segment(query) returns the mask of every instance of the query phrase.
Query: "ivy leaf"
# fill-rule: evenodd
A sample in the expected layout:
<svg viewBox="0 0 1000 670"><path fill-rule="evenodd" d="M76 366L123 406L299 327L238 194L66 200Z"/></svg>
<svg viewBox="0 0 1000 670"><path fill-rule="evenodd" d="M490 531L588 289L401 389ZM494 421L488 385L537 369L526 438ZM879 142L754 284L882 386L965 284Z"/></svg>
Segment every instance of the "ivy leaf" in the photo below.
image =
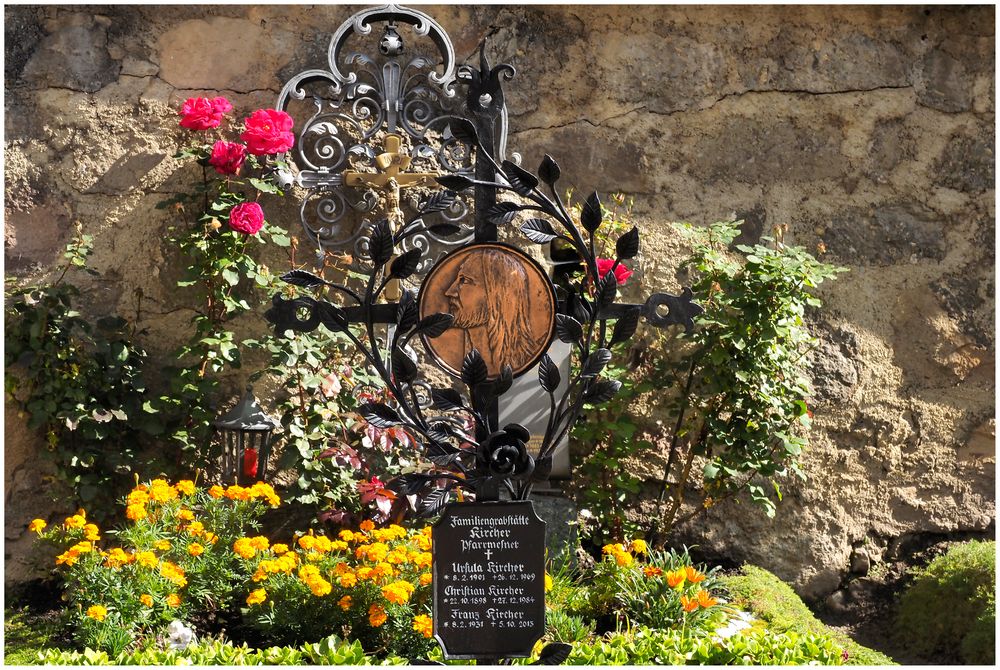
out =
<svg viewBox="0 0 1000 670"><path fill-rule="evenodd" d="M522 196L526 196L539 185L538 179L532 174L509 160L505 160L502 164L503 172L514 191Z"/></svg>
<svg viewBox="0 0 1000 670"><path fill-rule="evenodd" d="M640 241L637 227L634 226L632 229L620 236L616 242L616 255L619 260L625 260L633 258L638 254Z"/></svg>
<svg viewBox="0 0 1000 670"><path fill-rule="evenodd" d="M522 208L522 206L512 202L498 202L487 210L487 219L499 224L507 224L511 222L516 215Z"/></svg>
<svg viewBox="0 0 1000 670"><path fill-rule="evenodd" d="M609 346L618 343L626 341L632 337L637 329L641 312L641 308L635 307L630 309L616 321Z"/></svg>
<svg viewBox="0 0 1000 670"><path fill-rule="evenodd" d="M560 341L566 343L576 343L582 338L582 327L579 321L570 316L562 314L557 314L555 320L555 328L556 334Z"/></svg>
<svg viewBox="0 0 1000 670"><path fill-rule="evenodd" d="M406 289L402 294L398 303L397 310L397 326L401 332L406 332L418 323L419 316L418 307L414 293L411 289Z"/></svg>
<svg viewBox="0 0 1000 670"><path fill-rule="evenodd" d="M592 384L585 392L583 397L584 401L594 404L600 404L608 401L619 391L622 385L620 381L606 380L602 380Z"/></svg>
<svg viewBox="0 0 1000 670"><path fill-rule="evenodd" d="M557 162L549 155L545 153L538 169L538 176L542 181L551 186L560 178L561 172Z"/></svg>
<svg viewBox="0 0 1000 670"><path fill-rule="evenodd" d="M585 202L581 212L581 223L588 232L593 234L601 224L603 219L601 204L598 193L595 191L589 196Z"/></svg>
<svg viewBox="0 0 1000 670"><path fill-rule="evenodd" d="M422 203L419 211L420 215L438 212L446 210L454 205L457 195L453 190L445 190L434 193Z"/></svg>
<svg viewBox="0 0 1000 670"><path fill-rule="evenodd" d="M447 411L465 408L464 401L461 395L457 390L450 388L433 388L431 392L432 402L432 408L436 410Z"/></svg>
<svg viewBox="0 0 1000 670"><path fill-rule="evenodd" d="M486 382L488 377L488 369L484 360L478 349L473 348L464 358L462 366L461 375L462 381L471 388L482 384Z"/></svg>
<svg viewBox="0 0 1000 670"><path fill-rule="evenodd" d="M449 499L449 490L444 487L439 489L435 489L428 493L421 502L418 509L418 515L425 518L437 515L447 503Z"/></svg>
<svg viewBox="0 0 1000 670"><path fill-rule="evenodd" d="M423 252L417 248L408 251L394 260L390 267L390 275L394 278L402 280L411 276L416 270Z"/></svg>
<svg viewBox="0 0 1000 670"><path fill-rule="evenodd" d="M369 239L369 254L376 269L380 268L386 264L391 258L393 254L394 243L391 229L388 219L380 219L373 227Z"/></svg>
<svg viewBox="0 0 1000 670"><path fill-rule="evenodd" d="M436 313L420 319L415 329L415 333L422 333L424 336L432 339L438 337L448 330L454 320L454 316L447 313Z"/></svg>
<svg viewBox="0 0 1000 670"><path fill-rule="evenodd" d="M449 174L435 177L436 182L450 191L462 191L474 186L474 181L470 178L464 175L456 174Z"/></svg>
<svg viewBox="0 0 1000 670"><path fill-rule="evenodd" d="M561 643L548 643L542 650L538 660L532 665L560 665L566 661L572 649L571 644Z"/></svg>
<svg viewBox="0 0 1000 670"><path fill-rule="evenodd" d="M550 394L554 393L561 381L561 375L558 366L547 353L542 356L538 370L539 382L544 391Z"/></svg>
<svg viewBox="0 0 1000 670"><path fill-rule="evenodd" d="M544 244L549 242L558 236L550 222L544 219L532 218L523 224L520 229L529 240L538 244Z"/></svg>
<svg viewBox="0 0 1000 670"><path fill-rule="evenodd" d="M366 421L374 427L380 429L385 429L400 424L402 420L397 412L385 404L381 403L366 402L359 406L357 411Z"/></svg>
<svg viewBox="0 0 1000 670"><path fill-rule="evenodd" d="M587 360L580 373L580 378L591 378L597 376L605 367L611 359L612 355L608 349L603 348L599 348L588 356Z"/></svg>
<svg viewBox="0 0 1000 670"><path fill-rule="evenodd" d="M466 119L460 118L456 118L451 120L448 127L453 137L459 141L467 144L474 145L478 145L478 133L473 123Z"/></svg>
<svg viewBox="0 0 1000 670"><path fill-rule="evenodd" d="M285 282L293 285L308 288L313 288L327 284L325 280L314 274L304 270L293 270L281 275L280 279Z"/></svg>

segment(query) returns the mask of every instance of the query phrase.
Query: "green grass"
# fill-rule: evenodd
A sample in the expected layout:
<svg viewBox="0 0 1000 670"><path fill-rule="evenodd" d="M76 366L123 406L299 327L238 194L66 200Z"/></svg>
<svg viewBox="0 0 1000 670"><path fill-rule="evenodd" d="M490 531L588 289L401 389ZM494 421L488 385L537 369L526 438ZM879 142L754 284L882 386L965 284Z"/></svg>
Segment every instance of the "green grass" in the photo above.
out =
<svg viewBox="0 0 1000 670"><path fill-rule="evenodd" d="M17 608L9 608L4 611L4 665L29 665L38 663L38 653L43 650L61 646L63 629L53 612L43 615L32 613L27 607Z"/></svg>
<svg viewBox="0 0 1000 670"><path fill-rule="evenodd" d="M856 643L849 636L826 625L817 619L805 604L791 588L770 572L756 566L744 565L739 575L722 577L722 584L732 597L735 603L767 622L771 629L779 632L792 631L802 634L809 633L829 637L846 650L848 654L847 665L895 665L894 661L886 655Z"/></svg>

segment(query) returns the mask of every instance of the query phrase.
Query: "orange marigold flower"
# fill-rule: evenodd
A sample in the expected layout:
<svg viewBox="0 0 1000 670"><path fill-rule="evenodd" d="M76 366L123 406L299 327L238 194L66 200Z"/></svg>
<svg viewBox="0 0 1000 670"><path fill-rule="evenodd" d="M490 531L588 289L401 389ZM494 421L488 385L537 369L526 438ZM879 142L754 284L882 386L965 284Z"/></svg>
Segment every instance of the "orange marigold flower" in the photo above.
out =
<svg viewBox="0 0 1000 670"><path fill-rule="evenodd" d="M190 510L181 508L177 513L178 518L184 521L192 521L194 518L194 513Z"/></svg>
<svg viewBox="0 0 1000 670"><path fill-rule="evenodd" d="M87 609L86 614L87 617L94 619L98 621L102 621L106 618L108 611L103 605L92 605Z"/></svg>
<svg viewBox="0 0 1000 670"><path fill-rule="evenodd" d="M328 553L331 549L331 541L326 536L320 535L315 538L315 550L322 553Z"/></svg>
<svg viewBox="0 0 1000 670"><path fill-rule="evenodd" d="M346 541L339 540L335 540L330 542L330 550L339 552L341 551L345 551L348 549L348 545Z"/></svg>
<svg viewBox="0 0 1000 670"><path fill-rule="evenodd" d="M38 519L36 518L29 523L28 529L29 531L38 533L40 535L47 526L47 522L42 519Z"/></svg>
<svg viewBox="0 0 1000 670"><path fill-rule="evenodd" d="M223 497L225 493L225 489L218 485L212 485L208 490L208 495L214 498L218 498Z"/></svg>
<svg viewBox="0 0 1000 670"><path fill-rule="evenodd" d="M105 560L105 566L113 569L118 568L130 562L129 559L129 555L124 552L125 551L117 547L110 550Z"/></svg>
<svg viewBox="0 0 1000 670"><path fill-rule="evenodd" d="M423 586L429 585L432 581L432 573L424 573L420 575L419 580L420 585Z"/></svg>
<svg viewBox="0 0 1000 670"><path fill-rule="evenodd" d="M154 502L163 503L177 498L178 494L177 489L169 484L166 480L161 479L157 479L150 482L149 497Z"/></svg>
<svg viewBox="0 0 1000 670"><path fill-rule="evenodd" d="M64 564L71 568L79 559L79 553L68 549L67 551L57 556L55 560L55 565L60 565Z"/></svg>
<svg viewBox="0 0 1000 670"><path fill-rule="evenodd" d="M431 617L424 614L421 614L414 617L412 626L414 630L422 634L426 638L430 638L432 635L433 625Z"/></svg>
<svg viewBox="0 0 1000 670"><path fill-rule="evenodd" d="M141 566L149 568L155 567L158 562L156 555L151 551L141 551L136 554L136 560Z"/></svg>
<svg viewBox="0 0 1000 670"><path fill-rule="evenodd" d="M361 531L368 532L372 531L375 527L375 524L371 520L365 519L367 520L362 521L359 527Z"/></svg>
<svg viewBox="0 0 1000 670"><path fill-rule="evenodd" d="M676 588L682 585L685 580L685 571L681 569L670 571L666 572L666 578L668 585L672 588Z"/></svg>
<svg viewBox="0 0 1000 670"><path fill-rule="evenodd" d="M699 605L697 599L693 598L688 598L687 596L681 595L680 597L680 601L685 612L691 612L697 609Z"/></svg>
<svg viewBox="0 0 1000 670"><path fill-rule="evenodd" d="M329 594L332 589L332 584L321 577L312 578L308 583L309 587L314 596L321 597Z"/></svg>
<svg viewBox="0 0 1000 670"><path fill-rule="evenodd" d="M344 595L338 602L338 606L345 611L349 610L352 605L353 601L352 596L348 595Z"/></svg>
<svg viewBox="0 0 1000 670"><path fill-rule="evenodd" d="M660 576L663 574L662 568L654 566L647 566L643 568L643 572L645 577L650 578Z"/></svg>
<svg viewBox="0 0 1000 670"><path fill-rule="evenodd" d="M633 564L634 558L630 553L626 552L617 552L614 556L616 562L619 566L623 567L627 567Z"/></svg>
<svg viewBox="0 0 1000 670"><path fill-rule="evenodd" d="M709 594L710 593L703 589L698 591L697 596L697 601L699 605L703 608L708 608L716 605L718 601Z"/></svg>
<svg viewBox="0 0 1000 670"><path fill-rule="evenodd" d="M431 541L430 537L422 534L414 535L413 541L416 547L422 551L426 552L431 549Z"/></svg>
<svg viewBox="0 0 1000 670"><path fill-rule="evenodd" d="M153 599L151 595L147 594L142 594L139 599L141 603L145 606L150 608L153 607Z"/></svg>
<svg viewBox="0 0 1000 670"><path fill-rule="evenodd" d="M389 602L400 605L407 603L415 587L411 583L404 581L397 581L382 587L382 594Z"/></svg>
<svg viewBox="0 0 1000 670"><path fill-rule="evenodd" d="M198 521L192 521L185 529L187 533L193 536L197 536L204 533L204 526L202 522ZM209 540L209 535L216 537L212 534L206 532L206 541L213 542L215 540Z"/></svg>
<svg viewBox="0 0 1000 670"><path fill-rule="evenodd" d="M205 549L201 544L195 542L190 544L187 549L188 553L192 556L199 556L204 553Z"/></svg>
<svg viewBox="0 0 1000 670"><path fill-rule="evenodd" d="M256 549L249 538L244 537L236 540L233 545L233 552L245 559L251 559L256 553Z"/></svg>
<svg viewBox="0 0 1000 670"><path fill-rule="evenodd" d="M376 628L381 626L386 622L387 618L386 612L384 608L377 604L372 604L369 609L369 619L370 625Z"/></svg>
<svg viewBox="0 0 1000 670"><path fill-rule="evenodd" d="M140 505L144 506L149 500L149 496L145 488L140 489L136 487L127 497L127 505Z"/></svg>
<svg viewBox="0 0 1000 670"><path fill-rule="evenodd" d="M132 521L138 521L148 517L145 505L136 504L131 504L126 507L126 518Z"/></svg>
<svg viewBox="0 0 1000 670"><path fill-rule="evenodd" d="M100 539L100 534L98 526L95 524L87 524L84 526L85 536L86 540L95 542Z"/></svg>
<svg viewBox="0 0 1000 670"><path fill-rule="evenodd" d="M175 593L167 595L166 604L170 607L179 607L181 603L181 599L179 595Z"/></svg>
<svg viewBox="0 0 1000 670"><path fill-rule="evenodd" d="M368 547L367 552L366 552L368 560L378 563L384 560L389 553L390 549L385 543L377 542Z"/></svg>
<svg viewBox="0 0 1000 670"><path fill-rule="evenodd" d="M251 592L246 599L246 605L251 606L262 603L266 600L267 595L265 589L261 588Z"/></svg>
<svg viewBox="0 0 1000 670"><path fill-rule="evenodd" d="M65 519L64 524L66 528L74 529L83 528L87 524L85 517L79 514L75 514Z"/></svg>
<svg viewBox="0 0 1000 670"><path fill-rule="evenodd" d="M172 545L170 541L166 539L161 539L154 542L154 548L161 551L169 551Z"/></svg>
<svg viewBox="0 0 1000 670"><path fill-rule="evenodd" d="M316 543L316 538L311 535L305 535L300 537L298 541L298 546L303 549L307 551L311 551L315 549Z"/></svg>
<svg viewBox="0 0 1000 670"><path fill-rule="evenodd" d="M355 574L351 572L347 572L339 576L339 581L342 587L346 588L350 588L354 587L357 583L357 578Z"/></svg>
<svg viewBox="0 0 1000 670"><path fill-rule="evenodd" d="M355 538L355 534L350 530L346 529L342 530L338 533L338 536L342 541L349 542Z"/></svg>
<svg viewBox="0 0 1000 670"><path fill-rule="evenodd" d="M266 537L262 536L256 536L250 540L251 545L256 549L260 551L264 551L268 549L270 545L269 541Z"/></svg>
<svg viewBox="0 0 1000 670"><path fill-rule="evenodd" d="M691 566L686 566L684 569L686 578L690 583L695 584L699 583L707 577L701 573Z"/></svg>
<svg viewBox="0 0 1000 670"><path fill-rule="evenodd" d="M373 569L372 576L373 581L381 579L383 577L393 577L396 573L392 565L383 562L384 563L377 563Z"/></svg>
<svg viewBox="0 0 1000 670"><path fill-rule="evenodd" d="M373 568L366 566L360 566L356 571L356 575L359 580L367 580L372 576L373 572Z"/></svg>
<svg viewBox="0 0 1000 670"><path fill-rule="evenodd" d="M190 495L194 493L195 489L195 485L193 481L189 480L181 480L176 483L176 488L181 494L186 495Z"/></svg>

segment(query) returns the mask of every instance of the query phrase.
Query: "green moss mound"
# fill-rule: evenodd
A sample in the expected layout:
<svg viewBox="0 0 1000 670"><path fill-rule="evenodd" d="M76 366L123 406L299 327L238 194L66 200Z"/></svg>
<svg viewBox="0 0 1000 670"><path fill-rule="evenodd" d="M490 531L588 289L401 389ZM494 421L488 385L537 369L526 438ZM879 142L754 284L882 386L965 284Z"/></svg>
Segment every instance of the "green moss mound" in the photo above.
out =
<svg viewBox="0 0 1000 670"><path fill-rule="evenodd" d="M962 659L967 663L989 665L995 664L995 577L996 547L994 541L972 541L952 546L946 553L934 559L925 568L914 570L914 581L901 597L895 625L895 634L900 642L922 656L952 652L957 647Z"/></svg>
<svg viewBox="0 0 1000 670"><path fill-rule="evenodd" d="M750 611L765 621L771 629L776 631L818 635L832 639L847 652L846 665L895 665L894 661L886 655L856 643L848 636L827 626L817 619L805 604L791 588L772 573L756 566L744 565L739 575L727 576L722 579L722 585L729 593L736 604Z"/></svg>

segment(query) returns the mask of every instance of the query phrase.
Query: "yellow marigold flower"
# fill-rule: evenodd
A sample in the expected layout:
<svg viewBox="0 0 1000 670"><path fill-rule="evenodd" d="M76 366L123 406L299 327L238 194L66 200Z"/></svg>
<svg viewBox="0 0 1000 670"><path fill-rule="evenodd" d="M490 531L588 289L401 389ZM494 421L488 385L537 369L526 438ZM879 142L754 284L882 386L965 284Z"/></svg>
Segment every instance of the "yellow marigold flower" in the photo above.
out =
<svg viewBox="0 0 1000 670"><path fill-rule="evenodd" d="M250 491L242 486L236 485L232 485L226 489L224 496L232 500L236 500L245 501L250 499Z"/></svg>
<svg viewBox="0 0 1000 670"><path fill-rule="evenodd" d="M706 591L702 589L698 591L697 596L698 605L704 608L708 608L714 606L718 601L714 598Z"/></svg>
<svg viewBox="0 0 1000 670"><path fill-rule="evenodd" d="M432 553L428 552L422 552L417 555L413 560L414 565L419 568L423 568L428 567L432 564L433 557Z"/></svg>
<svg viewBox="0 0 1000 670"><path fill-rule="evenodd" d="M373 572L373 568L366 566L361 566L356 571L356 575L359 580L366 580L370 578Z"/></svg>
<svg viewBox="0 0 1000 670"><path fill-rule="evenodd" d="M251 606L262 603L266 600L267 595L265 589L261 588L253 591L249 594L246 600L246 605Z"/></svg>
<svg viewBox="0 0 1000 670"><path fill-rule="evenodd" d="M391 603L402 605L409 601L409 599L412 594L414 587L411 583L403 581L397 581L382 587L382 595Z"/></svg>
<svg viewBox="0 0 1000 670"><path fill-rule="evenodd" d="M614 555L615 560L618 565L622 567L626 567L630 566L633 562L633 557L630 553L626 552L619 552Z"/></svg>
<svg viewBox="0 0 1000 670"><path fill-rule="evenodd" d="M201 544L195 542L190 544L187 550L190 555L195 557L199 556L204 553L205 549Z"/></svg>
<svg viewBox="0 0 1000 670"><path fill-rule="evenodd" d="M704 580L706 576L698 571L692 566L687 566L684 568L686 580L693 584L697 584Z"/></svg>
<svg viewBox="0 0 1000 670"><path fill-rule="evenodd" d="M251 559L256 553L256 549L249 538L244 537L236 540L233 545L233 552L245 559Z"/></svg>
<svg viewBox="0 0 1000 670"><path fill-rule="evenodd" d="M145 489L140 489L136 488L127 497L127 505L139 505L144 506L149 500L149 496Z"/></svg>
<svg viewBox="0 0 1000 670"><path fill-rule="evenodd" d="M405 551L395 549L386 554L385 560L391 564L396 565L404 564L408 561L408 557Z"/></svg>
<svg viewBox="0 0 1000 670"><path fill-rule="evenodd" d="M86 614L87 617L94 619L98 621L102 621L106 618L108 611L103 605L92 605L87 609Z"/></svg>
<svg viewBox="0 0 1000 670"><path fill-rule="evenodd" d="M341 598L338 602L338 606L345 611L349 610L352 605L353 601L352 596L346 595Z"/></svg>
<svg viewBox="0 0 1000 670"><path fill-rule="evenodd" d="M311 535L305 535L298 539L298 546L303 549L307 551L312 551L315 547L316 538Z"/></svg>
<svg viewBox="0 0 1000 670"><path fill-rule="evenodd" d="M69 550L56 557L55 562L56 565L61 565L65 564L69 567L73 566L79 560L79 553Z"/></svg>
<svg viewBox="0 0 1000 670"><path fill-rule="evenodd" d="M387 556L390 550L387 544L381 542L377 542L371 545L370 545L366 553L368 560L378 563L384 560Z"/></svg>
<svg viewBox="0 0 1000 670"><path fill-rule="evenodd" d="M325 536L320 535L315 538L315 550L324 553L331 551L331 541Z"/></svg>
<svg viewBox="0 0 1000 670"><path fill-rule="evenodd" d="M413 540L416 547L422 551L430 551L431 547L431 538L423 534L419 534L414 536Z"/></svg>
<svg viewBox="0 0 1000 670"><path fill-rule="evenodd" d="M147 517L147 512L144 505L137 504L127 505L126 512L126 518L132 521L138 521Z"/></svg>
<svg viewBox="0 0 1000 670"><path fill-rule="evenodd" d="M640 539L636 539L631 542L629 549L636 554L646 554L648 551L648 545L644 540Z"/></svg>
<svg viewBox="0 0 1000 670"><path fill-rule="evenodd" d="M351 572L347 572L339 576L339 581L342 587L346 588L350 588L354 587L357 583L357 578L355 574Z"/></svg>
<svg viewBox="0 0 1000 670"><path fill-rule="evenodd" d="M157 479L150 482L149 496L152 501L160 503L164 503L175 499L179 496L176 489L163 479Z"/></svg>
<svg viewBox="0 0 1000 670"><path fill-rule="evenodd" d="M268 576L266 570L264 570L262 566L258 566L258 567L252 576L252 582L258 582L266 580Z"/></svg>
<svg viewBox="0 0 1000 670"><path fill-rule="evenodd" d="M269 541L266 537L262 536L256 536L250 540L251 545L256 549L260 551L264 551L268 549L270 545Z"/></svg>
<svg viewBox="0 0 1000 670"><path fill-rule="evenodd" d="M429 538L432 537L433 527L428 525L419 530L420 534Z"/></svg>
<svg viewBox="0 0 1000 670"><path fill-rule="evenodd" d="M673 570L666 573L666 580L668 585L672 588L679 588L685 580L685 572L682 568L677 570Z"/></svg>
<svg viewBox="0 0 1000 670"><path fill-rule="evenodd" d="M549 592L553 587L553 581L551 577L548 573L544 573L544 591Z"/></svg>
<svg viewBox="0 0 1000 670"><path fill-rule="evenodd" d="M47 526L47 522L42 519L36 518L29 523L28 530L32 532L37 532L40 536L42 532Z"/></svg>
<svg viewBox="0 0 1000 670"><path fill-rule="evenodd" d="M332 584L321 577L317 577L309 582L308 585L314 596L321 597L329 594L332 589Z"/></svg>
<svg viewBox="0 0 1000 670"><path fill-rule="evenodd" d="M349 548L347 542L340 540L335 540L330 542L330 551L345 551Z"/></svg>
<svg viewBox="0 0 1000 670"><path fill-rule="evenodd" d="M218 485L212 485L208 490L208 495L214 498L218 498L223 497L225 493L225 489Z"/></svg>
<svg viewBox="0 0 1000 670"><path fill-rule="evenodd" d="M164 577L178 586L183 588L187 583L184 570L175 564L168 561L163 561L160 566L160 574Z"/></svg>
<svg viewBox="0 0 1000 670"><path fill-rule="evenodd" d="M351 530L345 529L338 532L338 537L343 541L350 542L355 538L355 534Z"/></svg>
<svg viewBox="0 0 1000 670"><path fill-rule="evenodd" d="M82 541L77 543L72 547L70 549L71 552L75 552L79 554L89 553L94 550L94 545L88 541Z"/></svg>
<svg viewBox="0 0 1000 670"><path fill-rule="evenodd" d="M429 638L432 636L433 624L431 617L424 614L421 614L414 617L412 626L414 630L422 634L425 638Z"/></svg>
<svg viewBox="0 0 1000 670"><path fill-rule="evenodd" d="M432 573L422 573L419 578L419 582L421 586L425 586L431 584L432 580Z"/></svg>
<svg viewBox="0 0 1000 670"><path fill-rule="evenodd" d="M364 544L358 546L355 550L355 557L358 559L364 559L366 555L370 545Z"/></svg>
<svg viewBox="0 0 1000 670"><path fill-rule="evenodd" d="M377 563L373 570L372 577L373 580L377 580L383 577L393 577L396 573L391 564L385 563Z"/></svg>
<svg viewBox="0 0 1000 670"><path fill-rule="evenodd" d="M204 526L202 522L198 521L193 521L184 529L187 533L193 536L197 536L204 533ZM209 535L215 538L214 534L206 534L206 541L214 542L214 540L209 540Z"/></svg>
<svg viewBox="0 0 1000 670"><path fill-rule="evenodd" d="M298 576L301 581L307 582L314 578L319 576L319 570L313 565L304 565L298 572Z"/></svg>
<svg viewBox="0 0 1000 670"><path fill-rule="evenodd" d="M273 507L277 507L280 503L280 499L276 494L271 485L263 482L256 482L248 491L248 496L252 498L260 498L265 500Z"/></svg>
<svg viewBox="0 0 1000 670"><path fill-rule="evenodd" d="M370 532L375 528L375 524L370 520L366 520L362 521L359 527L361 531L366 532Z"/></svg>
<svg viewBox="0 0 1000 670"><path fill-rule="evenodd" d="M181 480L176 483L176 488L181 494L186 495L192 495L195 491L195 485L193 481L189 480Z"/></svg>
<svg viewBox="0 0 1000 670"><path fill-rule="evenodd" d="M142 594L139 599L141 603L145 606L150 608L153 607L153 599L151 595L147 594Z"/></svg>
<svg viewBox="0 0 1000 670"><path fill-rule="evenodd" d="M151 551L141 551L136 554L136 560L141 566L149 568L155 567L158 562L156 555Z"/></svg>
<svg viewBox="0 0 1000 670"><path fill-rule="evenodd" d="M275 555L280 555L285 553L289 551L289 549L287 545L283 543L276 543L271 548Z"/></svg>
<svg viewBox="0 0 1000 670"><path fill-rule="evenodd" d="M98 526L95 524L86 524L84 527L85 535L85 539L90 541L97 542L100 538L100 532Z"/></svg>
<svg viewBox="0 0 1000 670"><path fill-rule="evenodd" d="M344 562L340 562L335 565L333 573L338 576L339 576L351 571L350 566Z"/></svg>
<svg viewBox="0 0 1000 670"><path fill-rule="evenodd" d="M178 518L184 521L192 521L194 518L194 513L190 510L181 508L177 513Z"/></svg>
<svg viewBox="0 0 1000 670"><path fill-rule="evenodd" d="M129 561L129 556L120 548L115 547L109 551L105 561L105 567L117 568L128 563Z"/></svg>
<svg viewBox="0 0 1000 670"><path fill-rule="evenodd" d="M369 609L369 619L370 625L376 628L381 626L387 621L387 616L384 608L377 604L372 604Z"/></svg>
<svg viewBox="0 0 1000 670"><path fill-rule="evenodd" d="M172 545L170 541L166 539L161 539L154 542L154 548L161 551L169 551Z"/></svg>
<svg viewBox="0 0 1000 670"><path fill-rule="evenodd" d="M178 607L181 603L181 599L179 595L175 593L167 595L166 604L170 607Z"/></svg>
<svg viewBox="0 0 1000 670"><path fill-rule="evenodd" d="M74 529L83 528L87 524L85 517L79 514L75 514L65 519L64 524L66 528Z"/></svg>

